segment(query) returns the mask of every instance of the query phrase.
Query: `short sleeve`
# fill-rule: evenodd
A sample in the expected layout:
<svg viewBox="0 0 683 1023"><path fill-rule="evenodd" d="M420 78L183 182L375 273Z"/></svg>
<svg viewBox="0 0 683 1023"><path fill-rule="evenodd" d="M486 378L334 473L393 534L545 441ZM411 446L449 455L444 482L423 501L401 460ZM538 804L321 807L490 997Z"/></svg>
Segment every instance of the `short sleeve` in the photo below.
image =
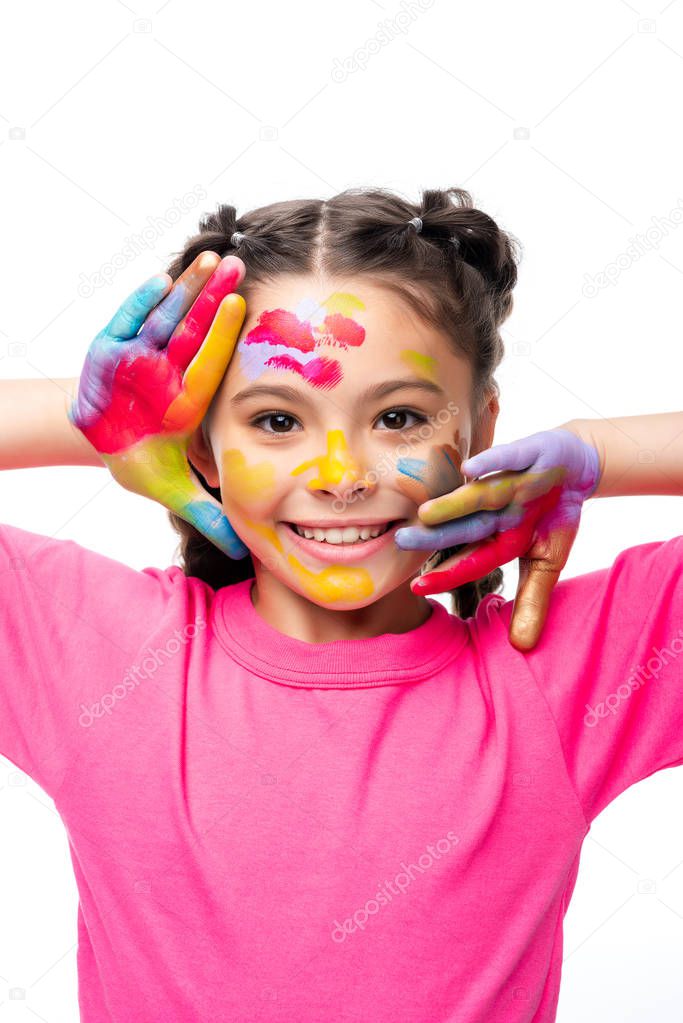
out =
<svg viewBox="0 0 683 1023"><path fill-rule="evenodd" d="M542 637L535 648L523 655L554 716L570 776L589 822L629 786L659 770L683 764L683 535L669 540L642 544L622 551L609 567L559 582L555 588ZM511 616L511 601L507 607L506 626Z"/></svg>
<svg viewBox="0 0 683 1023"><path fill-rule="evenodd" d="M122 677L151 629L150 625L162 612L173 584L168 572L180 572L180 568L136 570L69 540L48 537L0 523L0 752L39 784L52 798L59 789L84 733L78 722L89 699L96 699Z"/></svg>

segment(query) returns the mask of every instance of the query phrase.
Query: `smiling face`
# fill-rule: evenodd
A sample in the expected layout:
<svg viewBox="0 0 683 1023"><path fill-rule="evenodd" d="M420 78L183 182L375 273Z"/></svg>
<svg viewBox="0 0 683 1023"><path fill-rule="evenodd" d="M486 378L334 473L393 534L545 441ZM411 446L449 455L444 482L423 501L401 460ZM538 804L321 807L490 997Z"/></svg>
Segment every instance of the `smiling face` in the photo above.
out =
<svg viewBox="0 0 683 1023"><path fill-rule="evenodd" d="M361 608L406 585L432 552L400 550L392 538L397 527L418 524L417 509L422 502L461 486L460 462L471 452L471 372L467 358L456 355L449 339L423 321L392 292L361 278L341 281L310 276L288 276L253 288L238 345L205 421L213 455L192 458L211 486L220 486L223 506L232 526L251 551L257 579L266 570L292 590L320 606L338 610ZM294 525L316 532L311 540L297 534Z"/></svg>

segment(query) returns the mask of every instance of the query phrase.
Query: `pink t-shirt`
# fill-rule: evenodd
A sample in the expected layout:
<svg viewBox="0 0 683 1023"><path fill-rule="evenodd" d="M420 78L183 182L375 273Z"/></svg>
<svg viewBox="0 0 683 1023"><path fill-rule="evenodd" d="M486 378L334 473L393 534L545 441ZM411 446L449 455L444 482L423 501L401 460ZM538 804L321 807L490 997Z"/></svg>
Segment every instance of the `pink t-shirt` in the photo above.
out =
<svg viewBox="0 0 683 1023"><path fill-rule="evenodd" d="M550 1023L555 1017L561 973L563 919L575 884L581 846L593 818L630 785L660 769L683 763L683 536L627 548L610 567L559 582L539 646L523 655L507 641L512 602L489 594L473 619L460 620L433 599L430 619L409 633L312 645L280 634L259 617L250 600L251 580L216 591L176 567L137 570L78 545L4 525L0 527L0 751L51 795L66 828L79 892L78 937L79 1002L84 1023L229 1021L233 1023Z"/></svg>

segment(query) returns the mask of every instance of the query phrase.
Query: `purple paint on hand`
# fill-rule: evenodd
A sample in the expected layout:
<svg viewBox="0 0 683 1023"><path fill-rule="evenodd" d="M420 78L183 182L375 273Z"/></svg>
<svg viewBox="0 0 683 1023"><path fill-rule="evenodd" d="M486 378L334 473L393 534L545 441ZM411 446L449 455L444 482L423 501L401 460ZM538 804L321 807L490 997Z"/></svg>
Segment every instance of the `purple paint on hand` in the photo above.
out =
<svg viewBox="0 0 683 1023"><path fill-rule="evenodd" d="M559 484L562 488L557 503L539 522L539 530L546 534L564 525L572 528L578 523L582 503L592 495L597 487L601 471L598 451L571 431L561 427L546 431L541 431L511 443L494 446L462 462L461 470L471 481L453 492L452 500L446 495L433 501L438 517L434 524L404 527L396 531L395 542L402 549L441 550L462 544L472 543L522 525L532 501ZM519 486L507 484L511 499L502 506L494 507L470 511L470 506L476 502L460 499L460 491L464 496L468 487L491 496L498 483L495 477L487 481L485 473L520 472Z"/></svg>

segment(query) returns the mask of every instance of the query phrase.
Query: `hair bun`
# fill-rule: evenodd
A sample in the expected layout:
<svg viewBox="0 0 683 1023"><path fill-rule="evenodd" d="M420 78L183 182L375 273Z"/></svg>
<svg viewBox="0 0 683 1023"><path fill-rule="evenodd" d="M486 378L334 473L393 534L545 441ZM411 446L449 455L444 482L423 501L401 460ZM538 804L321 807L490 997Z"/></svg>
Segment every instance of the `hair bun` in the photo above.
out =
<svg viewBox="0 0 683 1023"><path fill-rule="evenodd" d="M216 212L207 215L200 221L199 228L201 233L210 233L222 235L226 244L234 233L237 227L237 212L234 206L226 204L219 204Z"/></svg>

